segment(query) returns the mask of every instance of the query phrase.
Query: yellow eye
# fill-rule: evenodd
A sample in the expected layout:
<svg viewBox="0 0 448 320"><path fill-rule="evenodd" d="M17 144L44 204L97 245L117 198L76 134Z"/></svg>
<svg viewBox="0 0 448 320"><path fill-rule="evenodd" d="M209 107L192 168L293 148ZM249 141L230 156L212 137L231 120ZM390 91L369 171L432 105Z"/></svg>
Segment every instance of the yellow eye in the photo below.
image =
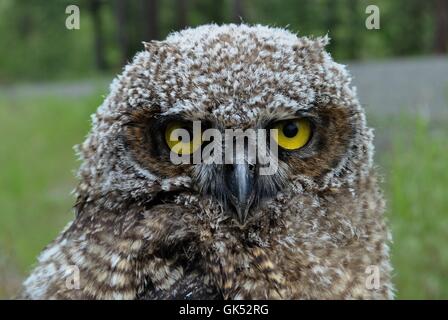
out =
<svg viewBox="0 0 448 320"><path fill-rule="evenodd" d="M201 136L194 137L191 131L187 129L183 123L175 121L171 123L166 127L165 134L165 139L167 144L172 151L180 155L188 155L194 153L201 145Z"/></svg>
<svg viewBox="0 0 448 320"><path fill-rule="evenodd" d="M304 146L308 142L311 137L311 125L309 120L303 118L301 119L296 119L277 122L272 129L276 129L277 134L274 134L274 138L278 145L283 148L289 150L293 150L298 149Z"/></svg>

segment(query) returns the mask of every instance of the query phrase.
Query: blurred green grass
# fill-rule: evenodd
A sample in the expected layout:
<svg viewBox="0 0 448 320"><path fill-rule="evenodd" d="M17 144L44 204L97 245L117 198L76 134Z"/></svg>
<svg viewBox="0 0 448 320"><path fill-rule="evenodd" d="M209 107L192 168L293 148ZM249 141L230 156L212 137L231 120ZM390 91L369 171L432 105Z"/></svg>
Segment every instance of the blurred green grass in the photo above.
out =
<svg viewBox="0 0 448 320"><path fill-rule="evenodd" d="M74 99L54 96L24 97L13 96L0 98L0 223L0 298L13 296L23 276L28 272L35 261L37 255L47 243L51 241L72 217L71 207L74 200L70 193L76 184L73 173L78 165L72 146L83 141L90 125L90 116L103 99L99 91L93 95ZM443 125L432 126L432 122L415 116L403 115L386 118L373 117L372 124L378 128L377 134L383 134L379 130L387 131L386 143L378 148L376 158L384 178L383 186L388 202L388 217L392 226L394 241L392 249L392 258L395 271L394 281L396 285L398 298L431 298L440 299L448 297L448 251L445 246L448 241L448 198L446 193L448 184L448 128Z"/></svg>
<svg viewBox="0 0 448 320"><path fill-rule="evenodd" d="M399 299L448 299L448 251L446 245L448 241L448 130L446 119L435 119L431 121L421 117L413 117L409 115L403 115L399 118L383 120L383 126L396 129L391 131L392 141L390 150L384 150L378 155L385 174L384 189L388 202L388 215L391 223L394 242L392 249L392 260L395 270L395 282Z"/></svg>
<svg viewBox="0 0 448 320"><path fill-rule="evenodd" d="M71 192L75 185L73 170L78 166L72 146L81 142L88 131L90 119L89 115L94 111L101 101L101 95L75 99L64 99L64 97L4 97L0 99L0 240L0 297L7 295L16 287L15 278L24 275L35 261L36 255L47 243L53 239L72 216L71 207L73 203Z"/></svg>

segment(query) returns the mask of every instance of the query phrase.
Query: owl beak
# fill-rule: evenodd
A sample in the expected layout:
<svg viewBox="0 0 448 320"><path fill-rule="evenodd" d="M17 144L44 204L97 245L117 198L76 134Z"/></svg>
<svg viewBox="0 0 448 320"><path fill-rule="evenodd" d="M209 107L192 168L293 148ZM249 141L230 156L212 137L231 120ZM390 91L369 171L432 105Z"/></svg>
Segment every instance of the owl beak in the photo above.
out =
<svg viewBox="0 0 448 320"><path fill-rule="evenodd" d="M225 165L225 179L226 185L229 195L230 203L235 210L236 218L240 224L244 225L251 207L254 201L255 196L254 192L255 172L254 165L244 164Z"/></svg>

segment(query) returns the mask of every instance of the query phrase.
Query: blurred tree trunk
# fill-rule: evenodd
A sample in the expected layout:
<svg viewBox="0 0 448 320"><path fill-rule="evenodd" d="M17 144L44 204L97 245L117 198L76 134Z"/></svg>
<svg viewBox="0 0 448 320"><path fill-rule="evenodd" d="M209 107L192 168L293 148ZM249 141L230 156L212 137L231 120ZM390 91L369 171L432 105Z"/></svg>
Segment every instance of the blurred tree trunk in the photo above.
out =
<svg viewBox="0 0 448 320"><path fill-rule="evenodd" d="M121 60L120 62L122 66L126 64L130 54L129 49L129 36L127 28L128 23L127 18L128 20L128 12L127 7L126 0L116 0L115 5L115 10L117 31L117 35L119 48L121 55Z"/></svg>
<svg viewBox="0 0 448 320"><path fill-rule="evenodd" d="M390 47L395 55L402 56L417 54L424 52L424 45L426 37L424 33L425 27L425 14L431 9L427 5L431 5L430 1L412 0L408 0L406 4L402 6L400 2L394 3L393 11L401 12L401 16L397 14L394 18L395 24L397 26L395 33L391 39Z"/></svg>
<svg viewBox="0 0 448 320"><path fill-rule="evenodd" d="M337 1L331 0L327 0L326 6L327 8L325 18L325 23L327 27L329 33L330 41L328 48L329 51L332 55L337 56L338 46L338 41L335 41L336 35L336 27L338 26L339 22L338 12L337 7L338 5Z"/></svg>
<svg viewBox="0 0 448 320"><path fill-rule="evenodd" d="M409 2L407 11L408 19L407 23L408 27L403 28L404 33L402 35L401 40L405 46L405 50L400 54L404 55L413 54L417 54L423 52L424 40L424 36L423 32L425 24L424 23L425 12L429 11L428 10L428 2L416 0Z"/></svg>
<svg viewBox="0 0 448 320"><path fill-rule="evenodd" d="M214 0L213 3L214 4L210 6L208 13L211 21L218 24L222 24L224 21L224 16L223 12L224 0Z"/></svg>
<svg viewBox="0 0 448 320"><path fill-rule="evenodd" d="M31 35L33 30L34 30L34 23L32 15L27 11L23 11L21 15L18 20L17 27L18 33L22 39L26 39Z"/></svg>
<svg viewBox="0 0 448 320"><path fill-rule="evenodd" d="M143 40L145 41L154 40L158 39L159 35L158 12L158 0L142 0L142 4L143 20Z"/></svg>
<svg viewBox="0 0 448 320"><path fill-rule="evenodd" d="M299 33L303 35L308 34L310 34L314 32L313 27L313 23L310 23L310 19L314 20L315 19L310 11L313 7L313 4L308 0L295 0L294 3L293 9L296 13L296 15L298 23L298 27Z"/></svg>
<svg viewBox="0 0 448 320"><path fill-rule="evenodd" d="M188 24L188 18L187 20L188 12L188 5L187 1L189 0L177 0L178 23L177 27L179 31L180 30L184 29Z"/></svg>
<svg viewBox="0 0 448 320"><path fill-rule="evenodd" d="M102 0L89 0L89 8L92 19L93 29L94 43L95 65L98 70L106 70L107 66L104 54L104 47L103 28L101 14Z"/></svg>
<svg viewBox="0 0 448 320"><path fill-rule="evenodd" d="M360 21L359 17L363 17L362 16L363 11L360 9L358 0L349 0L348 4L349 14L349 29L352 32L349 32L348 45L348 59L355 59L359 57L360 49L360 42L362 38L360 31L363 26L362 22Z"/></svg>
<svg viewBox="0 0 448 320"><path fill-rule="evenodd" d="M244 21L245 15L244 13L243 0L233 0L233 6L232 10L233 12L232 17L233 15L233 20L235 23L239 23L242 21Z"/></svg>
<svg viewBox="0 0 448 320"><path fill-rule="evenodd" d="M435 28L434 51L437 53L442 54L448 52L448 1L444 0L436 0L435 6L435 10L434 14L435 16L435 24L436 24Z"/></svg>

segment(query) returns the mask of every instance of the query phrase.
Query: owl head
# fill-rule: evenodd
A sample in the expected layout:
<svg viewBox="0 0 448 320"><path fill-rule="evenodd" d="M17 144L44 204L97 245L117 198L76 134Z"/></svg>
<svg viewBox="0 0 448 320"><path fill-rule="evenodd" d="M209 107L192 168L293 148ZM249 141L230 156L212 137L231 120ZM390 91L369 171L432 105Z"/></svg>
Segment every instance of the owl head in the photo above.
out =
<svg viewBox="0 0 448 320"><path fill-rule="evenodd" d="M122 199L146 202L182 194L199 201L207 201L220 208L222 215L243 225L252 219L259 219L258 213L268 211L269 204L283 197L291 199L305 192L318 192L345 187L350 188L369 171L372 164L372 132L366 126L364 112L359 103L349 75L344 66L334 62L324 48L328 41L328 37L316 38L299 37L287 30L262 26L232 25L207 25L171 34L166 40L144 43L144 48L112 83L109 94L92 119L93 129L78 150L83 162L79 171L80 183L77 194L100 198L114 193L113 200L104 202L111 208L119 207ZM213 141L225 149L228 145L243 140L243 148L234 148L230 156L218 154L216 158L224 161L210 161L211 154L203 152ZM252 139L245 132L264 132L265 139ZM181 156L185 161L176 164L172 155ZM268 167L275 168L268 174L262 174L261 169ZM187 137L172 133L181 131L192 134ZM223 134L211 137L205 131ZM191 161L198 153L201 161ZM225 132L231 132L235 135L229 139ZM257 150L267 151L261 157ZM254 145L257 153L249 152Z"/></svg>

